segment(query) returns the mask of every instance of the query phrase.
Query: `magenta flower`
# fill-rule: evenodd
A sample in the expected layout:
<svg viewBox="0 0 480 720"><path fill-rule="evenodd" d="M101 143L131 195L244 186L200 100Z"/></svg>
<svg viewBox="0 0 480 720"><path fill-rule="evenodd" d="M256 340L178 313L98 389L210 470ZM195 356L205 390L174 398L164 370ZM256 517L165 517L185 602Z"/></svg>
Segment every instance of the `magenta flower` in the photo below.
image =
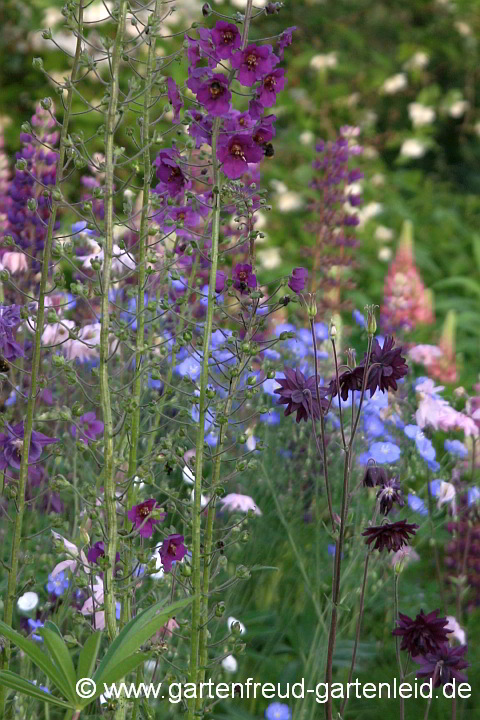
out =
<svg viewBox="0 0 480 720"><path fill-rule="evenodd" d="M216 276L215 292L218 294L224 291L226 283L227 275L224 271L217 271Z"/></svg>
<svg viewBox="0 0 480 720"><path fill-rule="evenodd" d="M238 70L238 79L241 84L248 87L252 86L264 76L271 72L274 66L279 62L279 58L274 54L270 45L258 46L254 44L250 44L243 51L235 53L231 60L232 67Z"/></svg>
<svg viewBox="0 0 480 720"><path fill-rule="evenodd" d="M159 517L151 517L154 510L160 506L155 499L151 498L138 505L134 505L127 513L128 518L133 524L135 530L138 530L140 536L147 539L153 535L154 525L164 520L166 516L165 512Z"/></svg>
<svg viewBox="0 0 480 720"><path fill-rule="evenodd" d="M251 137L243 135L235 135L230 138L221 138L217 152L217 157L223 164L222 168L225 175L231 179L237 179L243 175L248 169L248 163L257 163L263 158L263 150L254 143Z"/></svg>
<svg viewBox="0 0 480 720"><path fill-rule="evenodd" d="M96 415L94 411L83 414L78 421L78 425L82 428L79 439L82 442L87 446L89 441L95 441L98 435L102 434L104 429L104 423L101 421L96 419ZM73 437L77 437L77 430L76 426L71 426L71 433Z"/></svg>
<svg viewBox="0 0 480 720"><path fill-rule="evenodd" d="M163 567L164 572L170 572L173 564L175 562L181 561L187 553L187 549L184 543L184 536L179 534L172 534L165 539L159 552Z"/></svg>
<svg viewBox="0 0 480 720"><path fill-rule="evenodd" d="M174 197L185 189L186 179L181 169L174 159L180 156L178 152L172 149L165 149L160 151L154 162L157 168L156 174L160 182L156 189L160 192L166 191L170 197Z"/></svg>
<svg viewBox="0 0 480 720"><path fill-rule="evenodd" d="M241 294L248 294L249 288L253 290L256 286L256 276L252 271L252 266L249 264L237 264L233 270L233 287L241 292Z"/></svg>
<svg viewBox="0 0 480 720"><path fill-rule="evenodd" d="M24 425L23 421L11 427L7 422L5 425L7 433L0 433L0 470L4 470L9 466L19 469L21 464L24 434ZM58 438L50 438L42 433L36 431L32 431L29 452L29 463L34 463L38 461L42 453L44 446L59 442Z"/></svg>
<svg viewBox="0 0 480 720"><path fill-rule="evenodd" d="M289 279L288 286L293 292L298 293L302 291L305 287L306 282L308 277L308 269L300 267L293 269L291 277Z"/></svg>
<svg viewBox="0 0 480 720"><path fill-rule="evenodd" d="M241 47L241 35L236 25L223 21L218 21L211 32L211 37L215 48L214 53L217 58L222 59L229 59L233 56L233 51Z"/></svg>
<svg viewBox="0 0 480 720"><path fill-rule="evenodd" d="M254 131L252 138L254 142L258 145L263 145L266 143L271 141L275 135L275 130L274 123L276 119L276 116L272 114L262 118L261 119Z"/></svg>
<svg viewBox="0 0 480 720"><path fill-rule="evenodd" d="M103 541L97 541L89 550L87 556L88 562L93 563L97 563L100 557L105 557L105 546ZM120 562L120 554L118 551L116 554L116 563Z"/></svg>
<svg viewBox="0 0 480 720"><path fill-rule="evenodd" d="M279 68L271 71L268 75L266 75L263 79L258 98L264 107L272 107L276 101L276 94L285 88L285 71Z"/></svg>
<svg viewBox="0 0 480 720"><path fill-rule="evenodd" d="M277 42L276 50L280 59L283 59L284 53L284 49L292 44L293 38L292 39L293 32L297 29L296 26L291 26L282 32Z"/></svg>
<svg viewBox="0 0 480 720"><path fill-rule="evenodd" d="M173 108L174 112L174 116L173 118L174 122L178 122L180 118L179 112L182 108L184 104L176 83L174 79L170 77L167 78L168 95L168 99Z"/></svg>
<svg viewBox="0 0 480 720"><path fill-rule="evenodd" d="M230 110L231 93L228 88L228 78L224 75L219 73L215 73L199 86L197 93L197 98L198 102L202 103L210 115L219 117L227 115Z"/></svg>

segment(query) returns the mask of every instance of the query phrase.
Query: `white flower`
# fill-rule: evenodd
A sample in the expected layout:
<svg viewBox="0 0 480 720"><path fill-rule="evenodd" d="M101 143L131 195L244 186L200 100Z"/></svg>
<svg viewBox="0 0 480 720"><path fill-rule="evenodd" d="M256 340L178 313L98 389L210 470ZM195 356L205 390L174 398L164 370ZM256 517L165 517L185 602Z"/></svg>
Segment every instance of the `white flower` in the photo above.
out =
<svg viewBox="0 0 480 720"><path fill-rule="evenodd" d="M406 157L415 159L423 157L425 154L427 149L425 145L421 140L415 138L411 138L404 141L401 147L400 151L400 155Z"/></svg>
<svg viewBox="0 0 480 720"><path fill-rule="evenodd" d="M382 87L383 92L388 95L393 95L407 87L408 82L407 77L405 73L398 73L385 80Z"/></svg>
<svg viewBox="0 0 480 720"><path fill-rule="evenodd" d="M39 600L39 596L33 591L29 591L20 596L17 602L17 607L20 612L24 613L28 613L35 609L38 604Z"/></svg>
<svg viewBox="0 0 480 720"><path fill-rule="evenodd" d="M155 559L156 563L156 572L151 574L150 577L154 579L160 580L164 578L164 572L162 560L160 556L160 549L163 545L158 545L155 549L154 553L151 559Z"/></svg>
<svg viewBox="0 0 480 720"><path fill-rule="evenodd" d="M242 623L234 617L230 616L227 621L228 628L231 632L233 624L237 623L240 627L240 633L241 635L245 634L246 630L246 629L243 623Z"/></svg>
<svg viewBox="0 0 480 720"><path fill-rule="evenodd" d="M357 214L359 219L359 223L358 227L361 228L370 220L376 216L382 213L383 209L383 204L376 202L370 202L358 211Z"/></svg>
<svg viewBox="0 0 480 720"><path fill-rule="evenodd" d="M451 637L450 639L455 638L462 645L466 644L466 633L464 629L463 630L455 617L451 616L447 616L448 624L446 627L446 629Z"/></svg>
<svg viewBox="0 0 480 720"><path fill-rule="evenodd" d="M429 56L426 52L422 51L418 51L404 64L404 68L408 70L425 69L429 62Z"/></svg>
<svg viewBox="0 0 480 720"><path fill-rule="evenodd" d="M220 503L222 503L224 509L233 512L243 512L247 513L249 510L253 510L254 514L258 515L262 515L262 513L250 496L236 493L231 493L220 499Z"/></svg>
<svg viewBox="0 0 480 720"><path fill-rule="evenodd" d="M278 248L269 248L267 249L258 251L257 256L260 262L263 267L268 270L273 269L277 267L281 264L281 257Z"/></svg>
<svg viewBox="0 0 480 720"><path fill-rule="evenodd" d="M238 664L234 656L230 655L229 655L223 659L221 663L222 666L224 670L230 673L233 673L237 671L238 665Z"/></svg>
<svg viewBox="0 0 480 720"><path fill-rule="evenodd" d="M376 240L382 242L390 242L393 238L394 234L392 229L382 225L380 225L376 228L374 236Z"/></svg>
<svg viewBox="0 0 480 720"><path fill-rule="evenodd" d="M435 120L436 114L434 109L428 106L426 106L420 103L415 102L409 104L408 108L409 114L413 127L419 127L431 124Z"/></svg>
<svg viewBox="0 0 480 720"><path fill-rule="evenodd" d="M205 497L202 493L201 498L201 507L202 509L208 505L209 499L206 495ZM194 500L195 490L193 489L192 488L191 497L191 501L193 504Z"/></svg>
<svg viewBox="0 0 480 720"><path fill-rule="evenodd" d="M383 262L388 262L391 260L392 256L392 251L390 247L385 246L385 247L380 248L380 249L378 253L378 259Z"/></svg>
<svg viewBox="0 0 480 720"><path fill-rule="evenodd" d="M480 137L480 122L477 122L474 127L475 132L478 137Z"/></svg>
<svg viewBox="0 0 480 720"><path fill-rule="evenodd" d="M308 130L302 132L299 137L300 143L303 145L308 145L312 144L315 138L315 137L314 133Z"/></svg>
<svg viewBox="0 0 480 720"><path fill-rule="evenodd" d="M312 57L310 61L310 66L314 69L319 71L324 70L330 68L335 68L337 65L337 56L335 52L332 52L327 54L319 54Z"/></svg>
<svg viewBox="0 0 480 720"><path fill-rule="evenodd" d="M469 102L466 100L458 100L451 105L449 109L449 115L452 117L457 119L462 117L467 111L469 107Z"/></svg>
<svg viewBox="0 0 480 720"><path fill-rule="evenodd" d="M296 210L300 208L303 203L301 195L292 191L287 191L279 196L277 200L277 207L280 212L288 212Z"/></svg>
<svg viewBox="0 0 480 720"><path fill-rule="evenodd" d="M280 195L285 193L289 190L286 184L276 179L271 179L270 184L276 193Z"/></svg>
<svg viewBox="0 0 480 720"><path fill-rule="evenodd" d="M185 465L183 469L182 474L183 480L186 484L193 485L195 481L195 476L187 465Z"/></svg>
<svg viewBox="0 0 480 720"><path fill-rule="evenodd" d="M452 507L452 511L455 516L456 512L456 491L454 485L442 480L440 484L439 490L437 495L438 499L437 506L439 510L443 504L447 503L451 503Z"/></svg>
<svg viewBox="0 0 480 720"><path fill-rule="evenodd" d="M384 185L385 183L385 176L381 173L376 173L371 177L371 182L374 187L380 187Z"/></svg>
<svg viewBox="0 0 480 720"><path fill-rule="evenodd" d="M455 21L454 26L458 32L458 33L464 37L469 37L472 33L471 27L465 22L463 21Z"/></svg>

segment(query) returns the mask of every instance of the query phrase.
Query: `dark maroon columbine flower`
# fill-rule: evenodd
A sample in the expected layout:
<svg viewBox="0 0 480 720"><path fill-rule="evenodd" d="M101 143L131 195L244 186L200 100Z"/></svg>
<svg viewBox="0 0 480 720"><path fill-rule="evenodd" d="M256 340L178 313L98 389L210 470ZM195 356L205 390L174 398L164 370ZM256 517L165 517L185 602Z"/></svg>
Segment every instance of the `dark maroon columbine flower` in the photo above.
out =
<svg viewBox="0 0 480 720"><path fill-rule="evenodd" d="M0 433L0 470L4 470L9 466L20 470L24 437L24 424L23 421L11 427L7 422L5 425L7 433ZM44 446L59 442L59 439L48 437L42 433L36 431L32 431L29 452L29 463L34 463L38 461L42 453Z"/></svg>
<svg viewBox="0 0 480 720"><path fill-rule="evenodd" d="M286 416L297 412L296 421L298 423L302 420L306 421L313 416L315 420L320 419L320 408L318 403L316 385L319 383L314 374L308 378L298 369L294 370L286 366L284 369L285 379L277 379L277 382L281 387L273 392L280 395L276 405L287 404L284 414ZM320 402L323 411L327 408L329 403L325 396L328 391L324 388L319 388Z"/></svg>
<svg viewBox="0 0 480 720"><path fill-rule="evenodd" d="M17 305L7 305L9 306L0 305L0 355L7 361L13 361L20 357L24 357L24 352L22 348L16 341L15 337L16 331L22 320L20 314L21 307Z"/></svg>
<svg viewBox="0 0 480 720"><path fill-rule="evenodd" d="M134 524L134 529L138 530L140 536L147 539L153 535L154 525L164 520L166 516L165 512L159 517L151 517L152 513L159 505L155 499L149 499L138 505L133 506L127 513L128 519Z"/></svg>
<svg viewBox="0 0 480 720"><path fill-rule="evenodd" d="M386 470L381 467L374 465L368 465L364 476L363 483L364 487L373 487L382 485L388 480L388 476Z"/></svg>
<svg viewBox="0 0 480 720"><path fill-rule="evenodd" d="M256 275L253 273L251 264L237 264L233 270L233 287L241 292L241 294L247 294L250 289L254 289L256 286Z"/></svg>
<svg viewBox="0 0 480 720"><path fill-rule="evenodd" d="M166 192L170 197L174 197L184 190L186 183L186 179L181 169L177 163L175 158L179 158L179 153L172 149L166 149L160 151L154 162L157 168L156 174L160 182L156 189L160 192Z"/></svg>
<svg viewBox="0 0 480 720"><path fill-rule="evenodd" d="M372 396L378 387L383 392L388 392L389 389L398 390L396 381L406 376L408 369L405 358L401 356L403 349L402 347L394 348L395 342L392 336L386 336L382 348L377 339L374 340L371 353L370 362L370 368L368 376L367 387L371 392ZM363 367L366 361L366 355L360 365Z"/></svg>
<svg viewBox="0 0 480 720"><path fill-rule="evenodd" d="M223 271L217 271L216 276L215 291L217 294L223 292L225 288L227 278L227 274Z"/></svg>
<svg viewBox="0 0 480 720"><path fill-rule="evenodd" d="M349 391L361 391L363 382L364 367L358 366L352 370L348 370L339 375L340 395L343 400L347 402ZM337 384L336 377L329 382L329 387L333 398L337 395Z"/></svg>
<svg viewBox="0 0 480 720"><path fill-rule="evenodd" d="M230 104L232 95L228 87L228 78L224 75L216 72L198 87L197 95L197 99L205 108L211 116L216 116L220 117L228 114L230 110Z"/></svg>
<svg viewBox="0 0 480 720"><path fill-rule="evenodd" d="M285 85L285 71L282 69L275 69L268 73L263 79L258 95L258 99L264 107L271 107L275 105L277 93L284 89Z"/></svg>
<svg viewBox="0 0 480 720"><path fill-rule="evenodd" d="M379 502L380 510L381 513L386 516L390 512L395 502L401 507L405 506L402 491L398 478L394 478L388 479L383 482L381 488L378 492L376 497Z"/></svg>
<svg viewBox="0 0 480 720"><path fill-rule="evenodd" d="M366 539L365 541L367 545L374 543L373 549L381 551L385 548L388 552L392 551L395 552L399 550L404 546L408 544L409 536L414 536L419 526L416 524L409 524L404 520L391 523L386 523L379 526L368 527L362 534Z"/></svg>
<svg viewBox="0 0 480 720"><path fill-rule="evenodd" d="M214 53L217 58L222 59L229 59L233 56L233 51L241 47L241 35L236 25L223 21L218 21L212 30L211 33L212 40L215 47Z"/></svg>
<svg viewBox="0 0 480 720"><path fill-rule="evenodd" d="M224 137L220 140L217 152L217 157L222 164L222 169L226 176L232 179L237 179L243 175L248 169L248 163L258 163L263 157L263 152L262 148L255 144L253 140L250 136L236 134L230 138Z"/></svg>
<svg viewBox="0 0 480 720"><path fill-rule="evenodd" d="M467 645L452 647L445 643L441 648L432 653L428 653L424 656L414 657L413 660L422 666L417 672L417 677L429 678L434 679L433 687L439 687L454 680L458 683L467 681L467 675L461 671L469 666L469 663L463 658L467 650Z"/></svg>
<svg viewBox="0 0 480 720"><path fill-rule="evenodd" d="M78 424L81 428L79 440L88 446L88 441L95 441L99 435L103 433L104 429L104 423L101 421L96 419L96 415L94 411L83 414L78 420ZM76 426L71 426L71 433L73 437L77 437L77 430Z"/></svg>
<svg viewBox="0 0 480 720"><path fill-rule="evenodd" d="M288 286L293 292L298 293L302 291L305 287L306 282L308 277L308 269L300 267L298 268L294 268L288 282Z"/></svg>
<svg viewBox="0 0 480 720"><path fill-rule="evenodd" d="M448 643L448 619L445 617L438 617L439 610L438 609L426 614L421 610L414 620L406 615L399 613L399 617L397 621L397 626L392 632L393 635L402 637L401 650L406 650L410 653L412 657L438 651L444 643Z"/></svg>
<svg viewBox="0 0 480 720"><path fill-rule="evenodd" d="M187 553L187 549L184 543L184 536L179 534L172 534L165 539L159 552L163 567L164 572L170 572L172 568L172 564L175 562L181 561Z"/></svg>
<svg viewBox="0 0 480 720"><path fill-rule="evenodd" d="M250 44L243 51L234 53L231 60L232 67L238 70L238 79L241 84L248 87L252 86L264 76L272 71L274 66L279 62L279 58L274 54L270 45L258 46L254 44Z"/></svg>
<svg viewBox="0 0 480 720"><path fill-rule="evenodd" d="M182 108L184 104L176 83L174 79L170 77L167 78L168 95L168 99L173 108L174 114L173 118L174 122L178 122L180 118L179 113Z"/></svg>

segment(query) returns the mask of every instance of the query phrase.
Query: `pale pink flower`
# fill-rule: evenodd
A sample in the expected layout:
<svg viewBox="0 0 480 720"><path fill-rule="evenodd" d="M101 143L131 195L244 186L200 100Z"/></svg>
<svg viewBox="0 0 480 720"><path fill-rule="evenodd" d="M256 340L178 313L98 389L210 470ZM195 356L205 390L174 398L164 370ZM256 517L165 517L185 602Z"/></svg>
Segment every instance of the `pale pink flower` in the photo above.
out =
<svg viewBox="0 0 480 720"><path fill-rule="evenodd" d="M407 545L395 552L391 558L391 564L394 568L398 565L401 564L405 566L412 562L416 562L420 560L420 556L411 546Z"/></svg>
<svg viewBox="0 0 480 720"><path fill-rule="evenodd" d="M69 334L69 330L75 327L74 321L70 320L64 320L60 323L54 323L46 325L42 334L42 345L47 346L53 346L68 343Z"/></svg>
<svg viewBox="0 0 480 720"><path fill-rule="evenodd" d="M232 493L219 500L223 504L223 508L233 512L235 511L246 512L252 509L255 515L262 515L262 513L250 496L236 493Z"/></svg>
<svg viewBox="0 0 480 720"><path fill-rule="evenodd" d="M136 265L134 258L127 250L123 250L115 243L112 248L112 262L111 267L113 275L120 275L126 271L135 269ZM104 259L104 249L98 244L94 238L86 235L85 240L88 246L89 251L86 255L78 256L77 259L82 263L84 268L90 269L92 261L97 260L102 263Z"/></svg>
<svg viewBox="0 0 480 720"><path fill-rule="evenodd" d="M2 262L4 269L8 270L12 275L22 272L26 272L28 269L28 263L27 258L24 253L20 252L9 251L4 254L2 258Z"/></svg>
<svg viewBox="0 0 480 720"><path fill-rule="evenodd" d="M408 355L411 360L416 363L425 365L427 367L444 354L438 346L425 344L421 344L416 346L415 346L408 351Z"/></svg>
<svg viewBox="0 0 480 720"><path fill-rule="evenodd" d="M80 566L88 575L90 572L87 558L83 550L79 550L77 546L59 534L52 530L52 533L55 539L63 542L65 550L73 557L67 560L59 562L52 571L51 576L53 579L56 575L65 570L70 570L72 574L76 572L78 561L76 558L80 557L81 564Z"/></svg>
<svg viewBox="0 0 480 720"><path fill-rule="evenodd" d="M74 339L67 342L65 346L65 354L68 360L78 359L81 362L85 362L95 360L99 357L100 333L101 329L101 323L92 323L81 328L78 334L78 339Z"/></svg>
<svg viewBox="0 0 480 720"><path fill-rule="evenodd" d="M446 627L449 635L451 635L450 640L451 641L455 639L462 645L466 644L466 633L464 629L460 625L454 616L447 616L448 624Z"/></svg>
<svg viewBox="0 0 480 720"><path fill-rule="evenodd" d="M442 480L440 484L438 495L437 508L439 509L446 503L451 504L452 512L455 516L457 510L456 499L456 491L454 485Z"/></svg>

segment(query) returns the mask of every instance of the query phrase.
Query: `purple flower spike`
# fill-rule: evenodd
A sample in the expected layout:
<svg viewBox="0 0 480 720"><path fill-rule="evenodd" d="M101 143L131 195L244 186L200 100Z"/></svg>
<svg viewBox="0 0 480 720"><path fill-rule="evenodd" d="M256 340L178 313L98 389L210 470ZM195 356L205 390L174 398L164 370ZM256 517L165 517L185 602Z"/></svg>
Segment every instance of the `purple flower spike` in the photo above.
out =
<svg viewBox="0 0 480 720"><path fill-rule="evenodd" d="M232 95L228 88L228 78L224 75L219 73L215 73L199 86L197 93L197 98L198 102L202 103L210 115L220 117L227 115L230 111Z"/></svg>
<svg viewBox="0 0 480 720"><path fill-rule="evenodd" d="M4 470L9 466L20 470L22 455L24 432L24 424L23 421L11 427L7 422L5 426L8 432L4 433L0 433L0 470ZM42 453L43 447L47 445L59 442L58 438L50 438L41 433L36 431L32 431L29 452L29 463L34 463L38 461Z"/></svg>
<svg viewBox="0 0 480 720"><path fill-rule="evenodd" d="M279 58L274 54L270 45L258 46L254 44L250 44L242 51L234 54L231 61L232 67L238 70L238 79L241 84L248 87L252 86L264 76L271 72L274 66L279 63Z"/></svg>
<svg viewBox="0 0 480 720"><path fill-rule="evenodd" d="M103 434L104 428L104 423L96 418L96 413L92 411L86 413L79 418L78 425L82 427L79 439L82 442L86 445L88 445L89 441L95 441L99 435ZM71 428L71 433L73 437L77 437L77 428L73 425Z"/></svg>
<svg viewBox="0 0 480 720"><path fill-rule="evenodd" d="M163 567L164 572L170 572L172 568L173 563L180 561L184 558L187 553L187 549L184 543L184 536L179 534L174 534L168 536L164 541L159 552Z"/></svg>
<svg viewBox="0 0 480 720"><path fill-rule="evenodd" d="M251 137L243 135L235 135L229 139L222 139L217 150L217 157L223 164L222 168L225 175L231 179L239 179L248 169L248 163L258 163L263 157L263 151L261 147L255 145Z"/></svg>
<svg viewBox="0 0 480 720"><path fill-rule="evenodd" d="M156 500L152 498L140 504L132 507L128 512L128 518L133 524L135 530L138 530L140 536L147 539L153 535L154 525L164 520L166 516L166 512L159 518L151 517L152 512L159 506Z"/></svg>
<svg viewBox="0 0 480 720"><path fill-rule="evenodd" d="M248 294L249 289L254 289L256 286L256 276L252 271L252 266L249 264L237 264L233 271L233 287L241 292L241 294Z"/></svg>
<svg viewBox="0 0 480 720"><path fill-rule="evenodd" d="M301 267L297 268L294 268L291 276L288 283L288 286L293 292L298 293L302 291L305 287L306 282L308 277L308 269Z"/></svg>
<svg viewBox="0 0 480 720"><path fill-rule="evenodd" d="M229 59L233 56L233 51L241 47L241 35L236 25L223 21L218 21L212 30L211 35L213 43L215 47L215 56L220 59Z"/></svg>

